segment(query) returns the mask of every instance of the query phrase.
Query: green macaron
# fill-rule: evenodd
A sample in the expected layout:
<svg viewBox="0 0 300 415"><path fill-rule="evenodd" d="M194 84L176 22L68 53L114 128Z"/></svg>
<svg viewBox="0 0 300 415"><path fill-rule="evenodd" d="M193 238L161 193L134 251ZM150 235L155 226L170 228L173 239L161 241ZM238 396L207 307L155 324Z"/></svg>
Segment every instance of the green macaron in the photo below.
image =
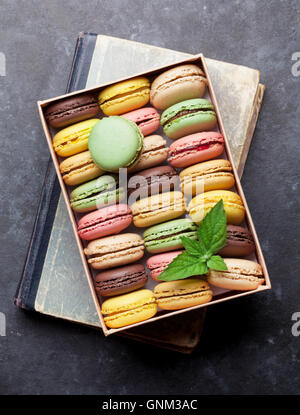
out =
<svg viewBox="0 0 300 415"><path fill-rule="evenodd" d="M149 253L156 253L165 252L178 249L183 248L183 245L180 238L184 236L188 237L192 239L196 239L197 235L197 228L195 224L189 219L178 219L167 222L153 226L147 229L143 234L145 246Z"/></svg>
<svg viewBox="0 0 300 415"><path fill-rule="evenodd" d="M117 175L103 175L98 178L83 184L79 186L71 192L70 199L72 209L77 212L86 212L101 208L116 203L124 198L125 192L123 188L119 186L118 178Z"/></svg>
<svg viewBox="0 0 300 415"><path fill-rule="evenodd" d="M117 172L121 168L131 168L138 160L143 148L143 135L139 127L134 122L118 116L103 117L95 126L92 130L89 137L88 144L89 150L94 161L103 171Z"/></svg>
<svg viewBox="0 0 300 415"><path fill-rule="evenodd" d="M212 129L216 126L217 120L214 108L211 102L206 99L199 98L197 99L192 99L180 102L170 107L163 112L161 118L161 125L163 126L164 132L170 139L176 139L191 134L202 131L207 131Z"/></svg>

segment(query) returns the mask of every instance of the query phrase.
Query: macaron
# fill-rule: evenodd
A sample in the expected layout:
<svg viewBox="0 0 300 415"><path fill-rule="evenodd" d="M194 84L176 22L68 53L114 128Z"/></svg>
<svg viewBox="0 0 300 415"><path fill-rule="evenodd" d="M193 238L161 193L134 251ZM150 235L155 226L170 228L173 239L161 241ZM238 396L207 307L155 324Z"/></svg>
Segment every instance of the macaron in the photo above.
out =
<svg viewBox="0 0 300 415"><path fill-rule="evenodd" d="M176 171L170 166L160 166L144 170L134 175L129 179L128 184L128 195L136 199L141 198L163 192L172 191L179 183L179 178Z"/></svg>
<svg viewBox="0 0 300 415"><path fill-rule="evenodd" d="M143 135L140 129L134 122L118 116L102 118L92 130L89 138L88 145L91 154L95 164L105 171L116 172L121 168L129 168L137 162L143 149Z"/></svg>
<svg viewBox="0 0 300 415"><path fill-rule="evenodd" d="M103 172L94 162L89 151L88 150L83 152L67 158L61 163L59 167L64 181L67 185L71 186L75 186L100 176Z"/></svg>
<svg viewBox="0 0 300 415"><path fill-rule="evenodd" d="M193 221L198 224L202 221L205 216L209 211L219 200L223 199L224 209L226 213L227 222L231 224L238 225L244 220L245 213L245 209L242 201L240 197L237 193L231 191L225 190L212 190L196 196L191 200L188 206L188 211Z"/></svg>
<svg viewBox="0 0 300 415"><path fill-rule="evenodd" d="M132 263L141 259L144 253L144 245L143 240L138 234L132 233L122 233L124 234L114 235L91 241L84 250L84 251L87 256L91 256L88 261L92 268L101 270L120 266Z"/></svg>
<svg viewBox="0 0 300 415"><path fill-rule="evenodd" d="M160 115L155 108L149 107L138 109L124 114L121 116L132 121L136 123L141 130L144 136L151 134L159 128L160 124Z"/></svg>
<svg viewBox="0 0 300 415"><path fill-rule="evenodd" d="M242 291L253 290L257 289L264 281L263 273L262 268L259 264L253 261L242 259L228 258L224 259L228 269L227 271L222 271L210 270L208 274L207 281L212 285L222 288L230 290L238 290Z"/></svg>
<svg viewBox="0 0 300 415"><path fill-rule="evenodd" d="M177 140L170 145L168 162L174 167L178 168L182 168L204 161L215 158L222 154L224 147L224 139L221 133L213 131L209 131L192 134Z"/></svg>
<svg viewBox="0 0 300 415"><path fill-rule="evenodd" d="M46 109L44 114L47 121L53 128L60 128L89 119L89 118L93 118L97 115L99 111L99 107L97 98L94 94L86 93L59 100L59 101L49 105Z"/></svg>
<svg viewBox="0 0 300 415"><path fill-rule="evenodd" d="M153 106L160 110L164 110L172 105L185 100L196 98L201 98L205 92L206 88L207 80L204 73L197 65L191 64L187 64L183 65L179 65L164 72L154 79L151 86L150 97L150 101Z"/></svg>
<svg viewBox="0 0 300 415"><path fill-rule="evenodd" d="M150 95L150 83L148 79L144 77L137 77L129 80L126 80L112 85L102 90L98 97L100 107L105 115L117 115L125 113L142 107L148 103Z"/></svg>
<svg viewBox="0 0 300 415"><path fill-rule="evenodd" d="M162 163L167 159L168 153L168 147L166 147L166 141L159 135L149 135L144 138L144 143L143 147L142 152L139 159L136 164L132 167L127 170L131 173L152 167L158 165Z"/></svg>
<svg viewBox="0 0 300 415"><path fill-rule="evenodd" d="M130 225L132 221L132 215L131 210L129 206L125 204L115 205L109 206L105 208L97 210L86 215L81 218L78 223L78 233L80 237L85 240L91 240L114 234L118 234L119 233Z"/></svg>
<svg viewBox="0 0 300 415"><path fill-rule="evenodd" d="M88 142L89 136L93 127L99 122L99 119L90 119L70 126L59 131L53 138L53 147L55 151L59 156L63 157L67 157L79 153L88 149Z"/></svg>
<svg viewBox="0 0 300 415"><path fill-rule="evenodd" d="M220 159L215 159L193 165L181 171L180 174L181 187L184 194L193 195L212 190L221 189L229 189L233 187L235 183L234 175L232 173L232 168L231 164L228 160Z"/></svg>
<svg viewBox="0 0 300 415"><path fill-rule="evenodd" d="M70 201L72 209L77 212L87 212L107 206L115 204L125 197L125 192L123 187L119 187L119 183L117 175L103 175L98 178L83 184L75 188L70 195Z"/></svg>
<svg viewBox="0 0 300 415"><path fill-rule="evenodd" d="M194 133L212 129L216 126L217 120L214 108L211 102L206 99L200 98L196 98L177 103L166 109L161 116L161 124L167 137L175 139Z"/></svg>
<svg viewBox="0 0 300 415"><path fill-rule="evenodd" d="M154 293L157 304L161 309L168 310L178 310L196 306L207 303L212 300L212 292L207 282L200 279L190 278L187 279L165 282L159 284L155 286Z"/></svg>
<svg viewBox="0 0 300 415"><path fill-rule="evenodd" d="M173 260L175 258L181 253L184 251L174 251L172 252L168 252L161 254L154 255L149 258L146 263L147 267L150 271L151 276L155 281L159 281L159 276L167 267Z"/></svg>
<svg viewBox="0 0 300 415"><path fill-rule="evenodd" d="M153 226L146 230L143 235L146 249L149 253L158 253L171 251L176 250L183 248L183 245L181 240L181 236L185 236L191 239L197 240L197 226L189 219L178 219L167 222Z"/></svg>
<svg viewBox="0 0 300 415"><path fill-rule="evenodd" d="M176 191L172 192L167 192L159 194L154 195L137 201L131 207L133 215L133 222L136 227L146 227L150 226L166 221L177 218L182 215L185 211L185 202L183 195L180 191Z"/></svg>
<svg viewBox="0 0 300 415"><path fill-rule="evenodd" d="M243 227L234 225L227 225L227 237L226 246L222 248L219 252L220 256L235 257L240 257L247 256L254 252L255 248L254 241L252 235L249 230Z"/></svg>
<svg viewBox="0 0 300 415"><path fill-rule="evenodd" d="M147 289L143 289L134 292L121 295L107 300L103 302L101 310L104 317L104 321L107 327L112 328L119 328L147 320L154 316L157 312L157 306L153 292Z"/></svg>
<svg viewBox="0 0 300 415"><path fill-rule="evenodd" d="M103 271L96 275L94 279L95 287L97 294L104 297L113 296L122 294L130 292L142 288L147 282L148 278L145 269L144 265L140 264L134 264L120 267L105 271Z"/></svg>

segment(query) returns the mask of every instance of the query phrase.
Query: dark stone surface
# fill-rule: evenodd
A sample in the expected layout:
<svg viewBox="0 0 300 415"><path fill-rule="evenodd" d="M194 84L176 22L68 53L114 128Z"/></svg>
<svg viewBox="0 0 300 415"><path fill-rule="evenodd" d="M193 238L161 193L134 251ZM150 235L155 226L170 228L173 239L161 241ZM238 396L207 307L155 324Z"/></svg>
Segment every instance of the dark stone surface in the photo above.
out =
<svg viewBox="0 0 300 415"><path fill-rule="evenodd" d="M148 393L243 394L300 393L300 338L291 335L292 313L300 312L299 289L299 164L300 160L298 131L300 118L299 95L300 78L291 74L292 54L300 50L300 5L298 0L282 1L237 0L233 1L155 1L119 0L81 2L77 0L20 1L12 0L0 3L0 51L6 55L6 77L0 77L0 110L1 154L0 173L1 241L0 246L1 268L0 312L5 313L7 321L7 337L0 337L0 394L73 394ZM201 346L192 356L185 356L156 349L116 337L106 339L93 330L42 316L23 313L11 303L22 270L49 155L45 143L36 108L36 100L60 95L65 89L78 31L92 31L192 53L202 52L209 57L259 68L267 90L243 179L243 184L267 261L274 290L209 308Z"/></svg>

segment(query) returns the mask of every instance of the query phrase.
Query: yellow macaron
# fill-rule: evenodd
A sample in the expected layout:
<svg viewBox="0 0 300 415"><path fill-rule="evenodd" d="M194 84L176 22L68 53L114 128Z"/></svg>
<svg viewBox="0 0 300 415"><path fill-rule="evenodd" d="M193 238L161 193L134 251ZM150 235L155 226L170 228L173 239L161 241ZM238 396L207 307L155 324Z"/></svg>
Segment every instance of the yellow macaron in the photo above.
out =
<svg viewBox="0 0 300 415"><path fill-rule="evenodd" d="M89 151L84 151L84 152L74 155L65 159L60 165L60 170L64 180L67 185L72 186L78 185L85 182L96 178L100 176L103 172L94 162Z"/></svg>
<svg viewBox="0 0 300 415"><path fill-rule="evenodd" d="M88 149L88 140L90 133L92 129L99 121L99 119L92 119L75 124L60 131L54 136L53 141L53 146L55 151L59 156L64 157L68 157L73 155L84 151Z"/></svg>
<svg viewBox="0 0 300 415"><path fill-rule="evenodd" d="M191 278L187 279L165 282L159 284L155 286L154 293L158 305L161 309L168 310L175 310L182 309L199 305L209 302L212 298L212 292L207 282L200 279Z"/></svg>
<svg viewBox="0 0 300 415"><path fill-rule="evenodd" d="M216 159L196 164L181 171L180 174L181 187L184 194L193 195L208 191L220 189L229 189L233 187L235 183L234 175L232 173L232 168L231 164L228 160L220 159Z"/></svg>
<svg viewBox="0 0 300 415"><path fill-rule="evenodd" d="M103 302L101 310L104 317L104 321L107 327L112 328L118 328L137 323L148 319L154 316L157 311L157 306L153 292L147 289L142 289L137 291L111 298Z"/></svg>
<svg viewBox="0 0 300 415"><path fill-rule="evenodd" d="M119 115L139 108L145 105L149 101L150 95L150 83L148 79L143 77L138 77L132 79L120 82L110 86L101 91L98 97L100 107L105 115Z"/></svg>
<svg viewBox="0 0 300 415"><path fill-rule="evenodd" d="M185 211L185 201L183 195L180 191L175 191L173 192L167 192L159 194L144 198L132 204L131 209L132 209L134 226L138 227L146 227L150 226L177 218L182 215Z"/></svg>
<svg viewBox="0 0 300 415"><path fill-rule="evenodd" d="M240 197L237 193L231 191L225 190L213 190L198 195L193 198L190 202L188 206L188 211L190 215L192 220L197 224L199 224L212 207L220 200L222 199L223 201L225 212L226 212L227 222L234 225L239 225L244 219L245 213L245 209L242 201Z"/></svg>

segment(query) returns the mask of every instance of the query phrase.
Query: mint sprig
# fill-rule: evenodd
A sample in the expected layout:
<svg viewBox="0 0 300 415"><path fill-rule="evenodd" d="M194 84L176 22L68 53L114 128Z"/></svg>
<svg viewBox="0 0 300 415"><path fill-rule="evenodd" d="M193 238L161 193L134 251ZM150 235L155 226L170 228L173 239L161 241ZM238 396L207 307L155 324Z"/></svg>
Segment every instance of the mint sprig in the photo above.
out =
<svg viewBox="0 0 300 415"><path fill-rule="evenodd" d="M214 254L226 245L226 238L227 234L226 227L226 214L224 209L223 200L220 200L207 214L200 224L197 233L198 241L182 236L181 238L185 251L178 255L159 276L158 279L164 281L169 281L183 279L193 276L206 274L211 269L222 271L228 269L222 257Z"/></svg>

